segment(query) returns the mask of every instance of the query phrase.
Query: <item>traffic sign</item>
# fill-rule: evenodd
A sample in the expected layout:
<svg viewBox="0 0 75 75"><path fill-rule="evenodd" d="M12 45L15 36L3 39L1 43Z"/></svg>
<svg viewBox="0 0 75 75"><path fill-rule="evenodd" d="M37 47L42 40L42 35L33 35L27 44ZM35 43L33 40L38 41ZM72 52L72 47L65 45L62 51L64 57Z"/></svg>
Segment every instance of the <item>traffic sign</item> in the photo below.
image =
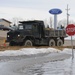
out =
<svg viewBox="0 0 75 75"><path fill-rule="evenodd" d="M66 32L69 36L73 36L75 33L75 25L73 24L69 24L66 28Z"/></svg>
<svg viewBox="0 0 75 75"><path fill-rule="evenodd" d="M55 15L63 13L62 12L60 9L56 8L49 10L49 14L50 13Z"/></svg>

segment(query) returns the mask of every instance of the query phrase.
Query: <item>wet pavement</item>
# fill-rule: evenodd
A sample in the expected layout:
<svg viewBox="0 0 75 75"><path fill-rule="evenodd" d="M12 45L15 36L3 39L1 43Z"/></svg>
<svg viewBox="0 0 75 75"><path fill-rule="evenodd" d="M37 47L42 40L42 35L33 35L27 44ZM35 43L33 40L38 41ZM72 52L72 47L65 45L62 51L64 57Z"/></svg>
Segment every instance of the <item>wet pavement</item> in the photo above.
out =
<svg viewBox="0 0 75 75"><path fill-rule="evenodd" d="M72 65L71 61L72 63L71 58L71 54L61 53L43 53L39 54L26 56L10 56L12 57L9 56L5 57L7 56L0 57L1 60L0 65L0 74L3 75L75 75L75 73L72 74L68 74L71 72L72 73L71 70L74 71L71 68L74 63Z"/></svg>

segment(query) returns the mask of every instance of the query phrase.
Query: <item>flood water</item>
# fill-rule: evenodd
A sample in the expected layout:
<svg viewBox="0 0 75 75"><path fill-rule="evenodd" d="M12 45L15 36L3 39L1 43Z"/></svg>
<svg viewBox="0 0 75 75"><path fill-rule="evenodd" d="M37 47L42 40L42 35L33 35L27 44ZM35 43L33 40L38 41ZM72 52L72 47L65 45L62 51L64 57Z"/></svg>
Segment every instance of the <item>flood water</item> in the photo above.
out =
<svg viewBox="0 0 75 75"><path fill-rule="evenodd" d="M59 61L51 62L45 63L43 67L41 68L44 70L44 74L42 75L75 75L75 60L72 60L70 57L70 59Z"/></svg>
<svg viewBox="0 0 75 75"><path fill-rule="evenodd" d="M29 68L22 68L19 72L21 71L23 74L28 75L75 75L75 59L72 60L72 58L68 59L59 61L54 61L40 64L36 64L33 66Z"/></svg>
<svg viewBox="0 0 75 75"><path fill-rule="evenodd" d="M47 53L49 54L40 55L28 57L24 59L23 60L21 56L21 60L19 56L19 59L16 59L16 57L14 61L14 59L11 61L3 61L5 62L1 61L4 63L0 63L0 74L3 75L75 75L75 57L72 61L72 57L70 55L59 53L55 53L51 54ZM63 59L60 60L60 58L62 58L63 56ZM58 60L55 60L56 59Z"/></svg>

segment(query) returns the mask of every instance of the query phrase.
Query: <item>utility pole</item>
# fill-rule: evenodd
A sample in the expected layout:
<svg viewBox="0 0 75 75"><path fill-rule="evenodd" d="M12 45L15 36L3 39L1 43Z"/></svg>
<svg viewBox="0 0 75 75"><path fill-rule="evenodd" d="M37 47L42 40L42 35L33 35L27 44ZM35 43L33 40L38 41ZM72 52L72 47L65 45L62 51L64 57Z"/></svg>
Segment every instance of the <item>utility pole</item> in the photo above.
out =
<svg viewBox="0 0 75 75"><path fill-rule="evenodd" d="M68 13L70 9L69 7L68 9L68 3L67 6L67 10L66 8L67 14L67 26L69 23L69 18L70 14Z"/></svg>

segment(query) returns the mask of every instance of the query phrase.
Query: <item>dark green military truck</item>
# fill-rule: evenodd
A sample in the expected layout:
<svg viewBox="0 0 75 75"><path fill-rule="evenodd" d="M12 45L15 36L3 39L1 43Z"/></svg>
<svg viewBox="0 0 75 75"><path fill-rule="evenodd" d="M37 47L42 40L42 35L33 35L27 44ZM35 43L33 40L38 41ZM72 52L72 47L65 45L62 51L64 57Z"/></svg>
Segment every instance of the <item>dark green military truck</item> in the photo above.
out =
<svg viewBox="0 0 75 75"><path fill-rule="evenodd" d="M66 35L65 30L58 30L50 29L46 29L43 21L35 20L31 21L23 21L19 23L21 24L19 24L17 29L15 30L10 30L7 34L7 42L9 42L9 45L13 46L16 45L33 46L40 46L38 45L45 46L62 46L64 43L64 38Z"/></svg>

